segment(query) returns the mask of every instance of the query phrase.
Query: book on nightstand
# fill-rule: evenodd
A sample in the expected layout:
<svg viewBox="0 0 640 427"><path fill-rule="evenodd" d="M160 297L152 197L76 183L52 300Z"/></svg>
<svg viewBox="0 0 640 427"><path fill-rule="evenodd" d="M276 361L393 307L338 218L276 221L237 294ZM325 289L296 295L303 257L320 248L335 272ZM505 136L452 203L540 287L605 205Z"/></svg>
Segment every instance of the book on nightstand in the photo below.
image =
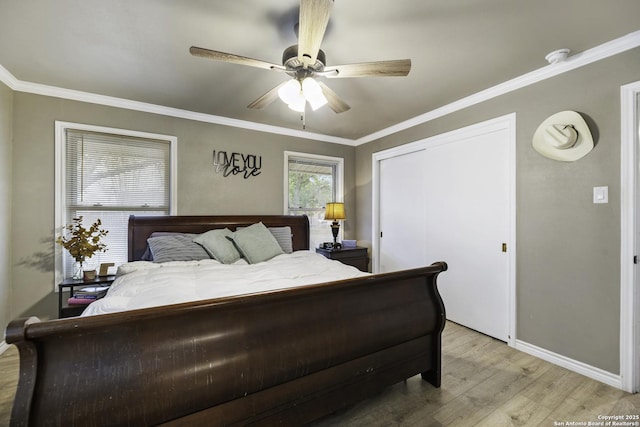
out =
<svg viewBox="0 0 640 427"><path fill-rule="evenodd" d="M71 297L67 299L68 306L69 305L88 305L97 300L94 298L79 298Z"/></svg>
<svg viewBox="0 0 640 427"><path fill-rule="evenodd" d="M86 287L74 291L74 294L67 300L68 304L73 305L89 304L94 301L105 296L109 287Z"/></svg>

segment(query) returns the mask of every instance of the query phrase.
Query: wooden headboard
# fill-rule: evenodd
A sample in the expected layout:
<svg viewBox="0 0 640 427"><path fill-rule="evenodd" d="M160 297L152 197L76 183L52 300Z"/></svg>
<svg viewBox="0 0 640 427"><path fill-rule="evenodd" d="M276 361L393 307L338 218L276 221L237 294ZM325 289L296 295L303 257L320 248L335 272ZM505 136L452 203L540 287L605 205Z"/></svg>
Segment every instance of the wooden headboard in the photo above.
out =
<svg viewBox="0 0 640 427"><path fill-rule="evenodd" d="M140 216L130 215L128 226L128 262L140 260L147 249L147 240L153 232L203 233L213 229L228 228L233 231L238 227L245 227L261 221L266 227L275 227L290 226L292 231L293 250L309 250L309 222L307 216L267 215L201 216Z"/></svg>

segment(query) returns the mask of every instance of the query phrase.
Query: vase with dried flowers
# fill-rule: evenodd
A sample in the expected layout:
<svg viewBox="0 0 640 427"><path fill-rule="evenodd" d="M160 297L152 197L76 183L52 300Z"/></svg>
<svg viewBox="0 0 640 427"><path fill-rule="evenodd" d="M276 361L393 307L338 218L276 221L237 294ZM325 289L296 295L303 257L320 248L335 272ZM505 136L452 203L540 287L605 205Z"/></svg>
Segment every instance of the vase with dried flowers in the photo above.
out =
<svg viewBox="0 0 640 427"><path fill-rule="evenodd" d="M71 224L66 225L63 230L63 234L56 239L56 242L65 248L74 259L78 268L74 268L74 272L73 279L81 279L83 274L82 268L85 261L93 256L97 252L104 252L107 250L106 245L100 240L107 235L108 231L101 228L101 220L99 219L88 228L83 227L82 223L83 217L81 216L73 219ZM66 237L64 231L66 231Z"/></svg>

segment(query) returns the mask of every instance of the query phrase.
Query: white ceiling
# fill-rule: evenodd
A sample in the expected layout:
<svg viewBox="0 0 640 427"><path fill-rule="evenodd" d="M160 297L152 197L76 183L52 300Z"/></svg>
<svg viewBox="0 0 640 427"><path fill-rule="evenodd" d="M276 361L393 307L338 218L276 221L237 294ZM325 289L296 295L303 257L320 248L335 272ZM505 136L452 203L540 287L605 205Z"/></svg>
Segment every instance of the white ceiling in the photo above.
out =
<svg viewBox="0 0 640 427"><path fill-rule="evenodd" d="M263 0L0 0L0 65L20 81L69 89L280 127L301 130L300 116L278 101L259 111L245 106L287 78L287 74L190 56L188 49L193 45L281 64L282 50L296 42L293 26L297 20L298 0L267 1ZM324 80L352 109L337 115L327 107L306 114L306 131L350 139L360 138L545 66L545 54L560 48L570 48L574 55L640 29L640 0L336 0L322 47L327 56L327 65L410 58L413 66L408 77L376 77Z"/></svg>

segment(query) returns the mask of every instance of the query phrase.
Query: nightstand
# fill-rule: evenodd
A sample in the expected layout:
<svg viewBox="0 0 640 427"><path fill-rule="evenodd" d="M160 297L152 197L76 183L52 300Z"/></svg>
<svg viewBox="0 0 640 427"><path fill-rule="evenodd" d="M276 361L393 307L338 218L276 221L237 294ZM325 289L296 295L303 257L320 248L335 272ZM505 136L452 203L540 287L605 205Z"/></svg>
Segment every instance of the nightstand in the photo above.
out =
<svg viewBox="0 0 640 427"><path fill-rule="evenodd" d="M116 275L109 275L107 276L97 277L93 280L73 279L66 279L58 285L59 318L78 316L83 312L87 305L68 305L66 299L72 295L75 288L102 286L110 286L115 279ZM63 298L63 293L68 293L68 296Z"/></svg>
<svg viewBox="0 0 640 427"><path fill-rule="evenodd" d="M345 264L353 266L364 272L368 272L368 261L369 263L367 247L355 247L353 248L330 249L316 248L316 252L330 259L339 261Z"/></svg>

